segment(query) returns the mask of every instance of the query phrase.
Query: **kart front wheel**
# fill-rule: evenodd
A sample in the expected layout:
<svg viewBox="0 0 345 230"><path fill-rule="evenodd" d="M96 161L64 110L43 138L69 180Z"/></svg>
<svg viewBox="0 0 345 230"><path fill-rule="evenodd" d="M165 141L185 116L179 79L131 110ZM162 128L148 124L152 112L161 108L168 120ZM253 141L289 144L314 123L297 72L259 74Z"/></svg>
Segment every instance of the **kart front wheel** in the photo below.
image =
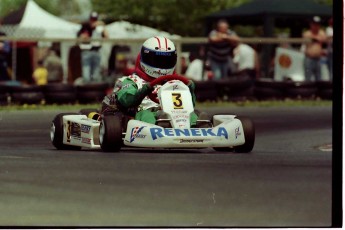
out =
<svg viewBox="0 0 345 230"><path fill-rule="evenodd" d="M77 115L77 113L63 113L56 115L52 122L50 131L50 135L51 141L54 147L59 150L80 150L81 148L82 147L63 144L64 127L63 126L63 116L68 115Z"/></svg>
<svg viewBox="0 0 345 230"><path fill-rule="evenodd" d="M251 152L254 146L255 138L255 130L254 123L249 118L245 117L235 117L241 121L243 129L245 139L245 143L243 145L237 146L234 147L235 152L240 153L247 153Z"/></svg>
<svg viewBox="0 0 345 230"><path fill-rule="evenodd" d="M122 139L122 119L121 115L117 114L116 115L112 115L104 116L101 122L100 127L100 134L99 134L101 149L106 152L116 152L120 150L123 142Z"/></svg>

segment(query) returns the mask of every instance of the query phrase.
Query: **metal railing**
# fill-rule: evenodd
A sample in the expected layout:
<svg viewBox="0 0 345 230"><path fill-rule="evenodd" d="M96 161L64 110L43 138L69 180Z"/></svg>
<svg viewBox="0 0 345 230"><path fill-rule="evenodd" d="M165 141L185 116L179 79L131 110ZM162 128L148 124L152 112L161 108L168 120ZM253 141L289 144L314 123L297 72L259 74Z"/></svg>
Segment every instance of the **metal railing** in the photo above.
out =
<svg viewBox="0 0 345 230"><path fill-rule="evenodd" d="M72 43L76 44L80 42L91 41L97 41L114 45L116 44L127 45L134 45L132 44L141 45L147 38L137 39L139 38L114 39L105 39L101 38L97 39L88 39L88 40L77 38L54 38L32 37L22 37L4 36L0 37L0 41L11 41L13 45L12 49L16 50L16 42L49 42L68 43ZM269 45L286 43L291 44L301 44L311 42L311 39L297 38L292 38L260 37L253 37L251 38L241 38L241 42L248 44ZM180 38L173 38L171 39L175 44L178 53L182 53L182 45L187 44L207 44L208 40L207 37L182 37ZM182 60L178 59L176 67L176 72L181 74L181 61ZM16 65L16 53L15 50L12 54L12 65ZM15 76L16 71L14 68L12 71Z"/></svg>

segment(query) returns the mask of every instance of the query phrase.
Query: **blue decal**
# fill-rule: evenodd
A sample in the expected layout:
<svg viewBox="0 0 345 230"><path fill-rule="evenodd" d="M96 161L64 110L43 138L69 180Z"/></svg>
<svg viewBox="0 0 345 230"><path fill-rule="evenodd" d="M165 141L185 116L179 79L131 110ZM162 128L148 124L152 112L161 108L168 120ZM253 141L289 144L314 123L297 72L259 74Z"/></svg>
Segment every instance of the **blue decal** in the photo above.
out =
<svg viewBox="0 0 345 230"><path fill-rule="evenodd" d="M81 132L89 134L88 133L90 132L91 126L86 125L82 124L81 125Z"/></svg>
<svg viewBox="0 0 345 230"><path fill-rule="evenodd" d="M216 131L211 129L212 128L206 129L179 129L165 128L167 129L159 128L150 128L150 133L153 140L155 140L159 138L163 138L164 136L175 137L199 137L216 136L220 137L222 136L226 139L228 139L228 133L226 129L222 127L220 127L217 131L217 133L213 132Z"/></svg>
<svg viewBox="0 0 345 230"><path fill-rule="evenodd" d="M130 143L132 143L135 139L136 138L145 138L146 135L141 135L140 133L145 126L141 126L143 127L138 127L132 128L131 132Z"/></svg>

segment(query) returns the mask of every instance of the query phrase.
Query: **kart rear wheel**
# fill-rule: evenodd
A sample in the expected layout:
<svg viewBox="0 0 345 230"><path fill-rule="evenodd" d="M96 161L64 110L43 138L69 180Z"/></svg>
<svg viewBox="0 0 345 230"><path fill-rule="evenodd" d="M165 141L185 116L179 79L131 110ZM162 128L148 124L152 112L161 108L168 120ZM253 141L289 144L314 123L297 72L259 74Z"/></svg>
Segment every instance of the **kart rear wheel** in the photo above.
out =
<svg viewBox="0 0 345 230"><path fill-rule="evenodd" d="M245 117L235 117L241 121L243 129L245 139L245 143L243 145L237 146L234 147L235 152L240 153L247 153L251 152L254 146L255 138L255 129L254 124L249 118Z"/></svg>
<svg viewBox="0 0 345 230"><path fill-rule="evenodd" d="M104 116L101 122L100 127L100 134L99 134L101 149L106 152L116 152L120 150L123 143L122 136L122 115L120 114L114 114L116 115L112 115Z"/></svg>
<svg viewBox="0 0 345 230"><path fill-rule="evenodd" d="M63 137L64 133L63 126L63 116L68 115L77 115L77 113L63 113L56 115L52 122L51 126L50 135L52 143L55 148L59 150L79 150L82 148L79 146L75 146L63 144Z"/></svg>

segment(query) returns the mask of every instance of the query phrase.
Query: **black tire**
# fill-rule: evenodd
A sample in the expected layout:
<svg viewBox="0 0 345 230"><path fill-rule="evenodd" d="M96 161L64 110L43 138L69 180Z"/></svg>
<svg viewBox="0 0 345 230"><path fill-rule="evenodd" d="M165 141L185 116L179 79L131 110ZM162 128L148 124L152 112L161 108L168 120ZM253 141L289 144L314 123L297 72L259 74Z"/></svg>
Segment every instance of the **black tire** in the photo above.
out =
<svg viewBox="0 0 345 230"><path fill-rule="evenodd" d="M249 118L245 117L235 117L241 121L243 128L245 140L245 142L243 145L237 146L234 147L235 152L240 153L247 153L251 152L254 146L255 140L255 130L254 123Z"/></svg>
<svg viewBox="0 0 345 230"><path fill-rule="evenodd" d="M333 98L333 85L332 81L317 81L316 84L318 89L317 96L318 96L323 99L330 100L334 99Z"/></svg>
<svg viewBox="0 0 345 230"><path fill-rule="evenodd" d="M70 92L75 91L75 87L71 84L59 83L48 83L47 85L43 86L43 92L47 93L52 92Z"/></svg>
<svg viewBox="0 0 345 230"><path fill-rule="evenodd" d="M9 93L8 86L4 85L3 86L0 82L0 105L8 105L8 96L10 95Z"/></svg>
<svg viewBox="0 0 345 230"><path fill-rule="evenodd" d="M275 99L280 100L284 98L285 96L285 92L280 89L271 88L265 87L258 87L256 86L253 91L255 98L259 99L257 100L262 100Z"/></svg>
<svg viewBox="0 0 345 230"><path fill-rule="evenodd" d="M80 92L98 91L104 91L109 87L108 83L88 83L86 84L85 84L77 86L77 91Z"/></svg>
<svg viewBox="0 0 345 230"><path fill-rule="evenodd" d="M27 92L42 92L42 86L34 85L22 85L18 86L8 86L8 91L12 93Z"/></svg>
<svg viewBox="0 0 345 230"><path fill-rule="evenodd" d="M122 115L120 114L114 114L116 115L112 115L104 116L101 122L100 127L100 141L101 149L106 152L118 152L121 148L123 144L122 135Z"/></svg>
<svg viewBox="0 0 345 230"><path fill-rule="evenodd" d="M317 88L315 83L313 82L309 82L303 81L301 82L287 82L286 96L292 98L310 98L315 96L317 92Z"/></svg>
<svg viewBox="0 0 345 230"><path fill-rule="evenodd" d="M195 93L196 99L198 102L211 101L216 101L218 96L218 91L217 93L216 85L214 81L196 81L195 84Z"/></svg>
<svg viewBox="0 0 345 230"><path fill-rule="evenodd" d="M77 92L77 100L80 101L78 102L83 104L96 103L101 103L104 98L106 95L105 91L83 91L81 92Z"/></svg>
<svg viewBox="0 0 345 230"><path fill-rule="evenodd" d="M0 93L0 105L7 105L8 103L8 95L5 93Z"/></svg>
<svg viewBox="0 0 345 230"><path fill-rule="evenodd" d="M45 99L47 104L72 104L76 102L76 95L75 91L71 91L69 92L65 91L65 92L60 91L57 92L46 92L45 95Z"/></svg>
<svg viewBox="0 0 345 230"><path fill-rule="evenodd" d="M240 97L245 97L247 93L247 91L251 89L253 85L253 81L248 76L244 75L245 76L232 76L224 79L216 80L216 85L218 96L219 97L226 100L235 100Z"/></svg>
<svg viewBox="0 0 345 230"><path fill-rule="evenodd" d="M49 83L43 87L43 90L47 104L55 104L53 103L60 104L64 104L75 103L76 101L76 91L75 87L71 84L59 83Z"/></svg>
<svg viewBox="0 0 345 230"><path fill-rule="evenodd" d="M63 133L64 135L63 128L63 116L68 115L77 115L77 113L62 113L57 115L56 115L52 122L50 133L51 137L51 140L54 147L59 150L80 150L81 148L82 147L63 144Z"/></svg>
<svg viewBox="0 0 345 230"><path fill-rule="evenodd" d="M318 91L318 96L323 99L328 100L332 100L333 98L333 90L331 89L323 89Z"/></svg>
<svg viewBox="0 0 345 230"><path fill-rule="evenodd" d="M298 88L291 88L287 89L287 97L294 98L314 98L317 93L317 88L302 88L296 87Z"/></svg>
<svg viewBox="0 0 345 230"><path fill-rule="evenodd" d="M275 81L274 79L268 78L260 78L262 79L257 79L254 84L254 88L253 93L255 98L259 100L272 100L270 99L276 100L280 100L284 99L286 95L286 91L288 83L284 81Z"/></svg>
<svg viewBox="0 0 345 230"><path fill-rule="evenodd" d="M273 79L269 78L262 78L255 80L255 83L254 83L256 87L274 88L277 89L285 89L289 83L285 81L277 81Z"/></svg>
<svg viewBox="0 0 345 230"><path fill-rule="evenodd" d="M16 92L11 94L11 102L17 103L20 104L36 104L41 103L44 98L44 96L42 92Z"/></svg>

